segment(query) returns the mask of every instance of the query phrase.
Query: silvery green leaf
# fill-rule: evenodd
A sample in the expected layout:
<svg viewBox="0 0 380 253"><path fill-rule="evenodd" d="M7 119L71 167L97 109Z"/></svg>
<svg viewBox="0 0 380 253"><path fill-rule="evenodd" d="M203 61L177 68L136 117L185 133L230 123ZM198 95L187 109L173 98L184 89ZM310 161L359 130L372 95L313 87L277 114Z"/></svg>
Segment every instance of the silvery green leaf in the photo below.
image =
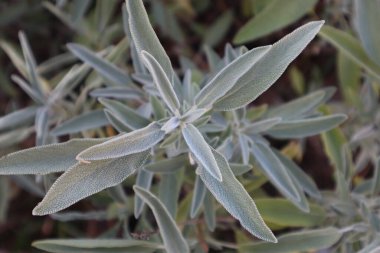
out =
<svg viewBox="0 0 380 253"><path fill-rule="evenodd" d="M73 43L69 43L67 46L70 51L76 56L84 62L94 68L100 75L109 80L119 85L124 86L129 85L132 81L128 74L118 68L114 65L98 56L96 53L92 52L86 48L82 46Z"/></svg>
<svg viewBox="0 0 380 253"><path fill-rule="evenodd" d="M164 71L169 80L172 80L173 76L173 71L170 60L155 33L151 25L142 0L126 0L127 8L129 16L129 27L133 40L135 47L136 45L137 52L146 51L152 55L157 61Z"/></svg>
<svg viewBox="0 0 380 253"><path fill-rule="evenodd" d="M290 200L294 203L298 203L300 200L300 194L296 188L286 168L276 156L270 148L270 147L265 144L258 142L253 144L251 150L256 160L259 164L262 169L270 180L282 194L283 194Z"/></svg>
<svg viewBox="0 0 380 253"><path fill-rule="evenodd" d="M10 177L15 184L20 188L31 194L35 195L42 198L45 194L45 192L42 188L36 181L36 177L33 175L34 176L26 175L10 175Z"/></svg>
<svg viewBox="0 0 380 253"><path fill-rule="evenodd" d="M214 105L214 109L221 110L233 110L244 106L254 100L265 91L281 76L288 66L301 52L317 34L324 22L325 21L313 21L299 28L276 43L272 47L254 66L252 71L248 71L243 75L229 92Z"/></svg>
<svg viewBox="0 0 380 253"><path fill-rule="evenodd" d="M74 139L63 143L46 145L23 150L12 153L5 156L0 159L0 174L6 175L27 174L45 174L65 171L76 163L75 156L81 151L87 148L105 141L107 139Z"/></svg>
<svg viewBox="0 0 380 253"><path fill-rule="evenodd" d="M45 100L43 96L29 85L28 83L18 76L16 75L11 75L11 79L17 84L18 84L21 89L31 98L37 103L40 104L44 104L45 102Z"/></svg>
<svg viewBox="0 0 380 253"><path fill-rule="evenodd" d="M84 18L86 12L90 6L91 2L91 0L74 0L72 3L71 9L71 13L70 14L72 22L76 24L80 24Z"/></svg>
<svg viewBox="0 0 380 253"><path fill-rule="evenodd" d="M49 215L55 220L57 220L61 222L65 222L79 220L96 220L100 221L102 220L106 220L110 218L110 215L106 212L108 211L99 211L79 212L74 211L70 212L62 212Z"/></svg>
<svg viewBox="0 0 380 253"><path fill-rule="evenodd" d="M199 91L197 93L197 89L198 87L196 84L192 83L192 71L189 69L187 69L184 76L183 81L182 89L182 93L184 97L184 99L188 104L192 106L194 103L194 98Z"/></svg>
<svg viewBox="0 0 380 253"><path fill-rule="evenodd" d="M271 231L266 225L260 215L253 200L251 198L242 185L235 177L225 158L216 150L212 150L214 156L217 162L224 180L221 182L217 180L206 170L201 166L197 171L206 187L231 215L240 221L241 225L253 235L261 239L272 242L277 242L277 240Z"/></svg>
<svg viewBox="0 0 380 253"><path fill-rule="evenodd" d="M33 55L29 44L27 39L25 35L21 30L18 35L19 35L19 39L21 44L22 49L26 65L26 69L28 74L29 79L36 92L40 94L42 98L44 94L44 88L41 81L40 77L37 71L37 67L36 61Z"/></svg>
<svg viewBox="0 0 380 253"><path fill-rule="evenodd" d="M157 243L139 240L113 239L49 239L47 240L41 240L33 242L32 246L41 250L53 253L70 253L74 252L99 253L123 253L127 252L142 253L152 253L158 249L163 249L162 245Z"/></svg>
<svg viewBox="0 0 380 253"><path fill-rule="evenodd" d="M0 148L6 148L19 143L28 138L33 131L29 128L19 128L21 129L10 130L6 132L2 133L0 133Z"/></svg>
<svg viewBox="0 0 380 253"><path fill-rule="evenodd" d="M50 133L55 136L59 136L63 135L76 133L87 130L99 128L109 124L108 120L105 115L103 110L97 110L93 111L90 111L78 116L72 118L56 126Z"/></svg>
<svg viewBox="0 0 380 253"><path fill-rule="evenodd" d="M221 182L222 181L222 177L221 173L210 146L205 140L201 133L195 126L191 124L187 124L182 130L183 136L191 152L195 157L198 161L200 166L207 170L211 175Z"/></svg>
<svg viewBox="0 0 380 253"><path fill-rule="evenodd" d="M235 176L239 176L244 174L252 170L253 167L251 165L247 164L231 163L229 163L230 167L233 172L233 173Z"/></svg>
<svg viewBox="0 0 380 253"><path fill-rule="evenodd" d="M49 131L48 132L49 124L48 126L49 122L48 123L49 117L49 108L45 107L40 107L37 111L35 121L36 141L36 146L40 146L46 144L46 141L48 137Z"/></svg>
<svg viewBox="0 0 380 253"><path fill-rule="evenodd" d="M165 73L163 69L154 57L146 51L141 51L141 56L145 65L151 74L154 82L161 96L165 103L174 114L179 114L180 105L179 101L171 83L168 76Z"/></svg>
<svg viewBox="0 0 380 253"><path fill-rule="evenodd" d="M187 155L181 155L171 158L169 158L153 162L150 163L145 166L145 170L149 171L153 173L173 173L180 169L187 164L188 160L188 159Z"/></svg>
<svg viewBox="0 0 380 253"><path fill-rule="evenodd" d="M375 163L374 175L372 181L372 193L375 197L380 191L380 158L377 158L376 162Z"/></svg>
<svg viewBox="0 0 380 253"><path fill-rule="evenodd" d="M296 119L301 116L305 115L306 113L311 112L317 108L323 101L326 94L326 90L318 90L320 91L313 92L309 94L284 104L282 104L274 108L269 110L266 114L267 118L277 117L281 117L283 120L287 120Z"/></svg>
<svg viewBox="0 0 380 253"><path fill-rule="evenodd" d="M130 132L131 130L122 120L117 117L107 109L104 109L104 113L106 117L109 122L119 133Z"/></svg>
<svg viewBox="0 0 380 253"><path fill-rule="evenodd" d="M189 247L186 241L168 211L156 196L140 187L134 186L133 188L136 194L144 200L146 204L150 207L155 217L165 246L165 250L169 253L179 253L177 252L189 253L190 251Z"/></svg>
<svg viewBox="0 0 380 253"><path fill-rule="evenodd" d="M173 173L168 173L159 175L161 176L159 184L159 191L158 195L160 200L164 205L173 219L176 217L178 199L183 179L183 174L184 170L178 170Z"/></svg>
<svg viewBox="0 0 380 253"><path fill-rule="evenodd" d="M270 129L267 133L272 136L276 138L302 138L318 134L332 129L340 124L346 120L347 116L343 114L336 114L334 115L324 116L306 119L296 120L291 120L283 122Z"/></svg>
<svg viewBox="0 0 380 253"><path fill-rule="evenodd" d="M316 251L324 249L331 247L341 239L342 233L337 229L333 227L328 227L326 228L294 232L286 234L278 238L278 244L272 244L264 242L252 243L245 243L239 245L239 252L245 253L249 253L253 252L258 253L269 253L267 252L276 253L291 253L295 252Z"/></svg>
<svg viewBox="0 0 380 253"><path fill-rule="evenodd" d="M156 120L160 120L166 117L166 111L164 107L158 98L154 96L150 96L150 103L152 106L153 113L154 115L154 119Z"/></svg>
<svg viewBox="0 0 380 253"><path fill-rule="evenodd" d="M148 190L150 189L154 174L154 173L151 172L144 169L140 169L137 174L136 183L136 185L146 190ZM143 210L144 204L143 200L139 197L136 195L134 199L134 215L136 219L139 218Z"/></svg>
<svg viewBox="0 0 380 253"><path fill-rule="evenodd" d="M194 191L191 204L191 209L190 216L193 220L195 218L204 201L204 200L206 193L207 190L203 182L197 174L195 181L194 190Z"/></svg>
<svg viewBox="0 0 380 253"><path fill-rule="evenodd" d="M84 163L78 162L57 179L47 193L44 198L33 210L33 215L44 215L54 213L64 209L68 207L82 199L92 195L102 190L119 184L125 180L130 175L140 168L142 167L149 155L149 151L132 154L108 160L103 160L90 163Z"/></svg>
<svg viewBox="0 0 380 253"><path fill-rule="evenodd" d="M4 51L10 59L13 64L20 73L25 77L27 77L27 71L26 66L21 56L13 46L9 43L3 40L0 40L0 46Z"/></svg>
<svg viewBox="0 0 380 253"><path fill-rule="evenodd" d="M374 61L380 66L380 37L378 33L378 25L380 22L380 18L378 14L378 10L380 9L380 0L354 0L354 13L356 29L358 33L363 45L365 50L370 58Z"/></svg>
<svg viewBox="0 0 380 253"><path fill-rule="evenodd" d="M216 226L216 213L214 199L210 191L206 190L206 191L203 203L204 207L204 215L207 227L208 227L209 231L213 232L215 230Z"/></svg>
<svg viewBox="0 0 380 253"><path fill-rule="evenodd" d="M284 27L296 21L306 14L307 12L312 10L314 5L317 3L317 0L293 0L287 1L277 0L265 1L269 2L266 6L242 27L238 32L234 38L234 43L239 44L254 40L263 36L267 35ZM276 18L269 20L266 18L269 16L277 17Z"/></svg>
<svg viewBox="0 0 380 253"><path fill-rule="evenodd" d="M204 34L203 43L212 47L218 44L225 36L233 22L234 17L232 9L228 11L226 11L218 18L207 28L207 32Z"/></svg>
<svg viewBox="0 0 380 253"><path fill-rule="evenodd" d="M309 175L308 175L295 163L280 152L274 149L274 152L281 162L288 170L288 171L295 181L301 186L303 190L311 196L317 199L321 199L323 197L322 196L318 188L315 183L311 178Z"/></svg>
<svg viewBox="0 0 380 253"><path fill-rule="evenodd" d="M130 133L122 134L102 143L91 147L83 151L76 156L79 161L94 161L115 158L126 156L132 154L141 152L149 149L154 146L164 138L165 132L161 130L161 127L158 123L154 122L144 128L136 130Z"/></svg>
<svg viewBox="0 0 380 253"><path fill-rule="evenodd" d="M166 122L165 123L162 127L161 130L165 131L166 135L167 134L171 132L177 128L180 124L181 123L180 119L177 118L177 117L173 117L171 118Z"/></svg>
<svg viewBox="0 0 380 253"><path fill-rule="evenodd" d="M195 103L198 108L210 108L217 100L225 95L236 83L241 76L250 71L255 64L270 50L271 46L265 46L256 48L239 57L219 71L217 75L213 77L213 79L208 82L206 86L202 88L195 98Z"/></svg>
<svg viewBox="0 0 380 253"><path fill-rule="evenodd" d="M126 105L118 101L104 98L100 98L99 100L101 104L103 104L109 111L112 114L124 124L128 127L133 130L139 129L144 127L151 123L150 120L140 115L134 110Z"/></svg>
<svg viewBox="0 0 380 253"><path fill-rule="evenodd" d="M5 130L23 125L27 125L32 122L39 107L37 106L31 106L20 110L12 112L8 114L1 117L0 118L0 131Z"/></svg>
<svg viewBox="0 0 380 253"><path fill-rule="evenodd" d="M224 54L224 61L226 65L230 63L235 60L235 59L239 57L239 56L230 43L228 43L225 45Z"/></svg>
<svg viewBox="0 0 380 253"><path fill-rule="evenodd" d="M137 100L141 99L142 94L138 91L137 90L126 87L109 87L105 88L101 88L95 89L90 92L90 96L99 98L101 97L110 98L129 99L133 100Z"/></svg>
<svg viewBox="0 0 380 253"><path fill-rule="evenodd" d="M188 123L192 123L197 120L201 118L208 110L206 109L195 109L193 108L191 109L181 116L181 120L184 122Z"/></svg>
<svg viewBox="0 0 380 253"><path fill-rule="evenodd" d="M283 118L279 117L274 117L272 118L265 119L258 121L257 121L244 127L242 131L246 134L249 135L260 134L258 133L264 132L270 129L281 122Z"/></svg>
<svg viewBox="0 0 380 253"><path fill-rule="evenodd" d="M249 138L247 138L244 134L240 134L239 133L238 138L241 154L242 160L245 165L249 164L249 158L250 154L249 147Z"/></svg>
<svg viewBox="0 0 380 253"><path fill-rule="evenodd" d="M50 73L55 70L60 69L75 62L78 59L70 53L63 53L52 57L41 63L39 65L37 68L38 72L41 76L42 75Z"/></svg>
<svg viewBox="0 0 380 253"><path fill-rule="evenodd" d="M219 69L218 66L221 62L221 58L219 56L213 49L206 45L205 46L204 44L203 49L206 55L207 61L212 72L218 71L216 70Z"/></svg>

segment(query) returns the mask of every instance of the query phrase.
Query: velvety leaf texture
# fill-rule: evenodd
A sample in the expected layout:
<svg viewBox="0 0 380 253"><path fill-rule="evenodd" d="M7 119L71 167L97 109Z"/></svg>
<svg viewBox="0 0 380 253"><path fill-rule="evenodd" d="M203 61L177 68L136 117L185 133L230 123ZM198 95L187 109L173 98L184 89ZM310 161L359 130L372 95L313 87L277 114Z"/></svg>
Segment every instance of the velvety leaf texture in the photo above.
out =
<svg viewBox="0 0 380 253"><path fill-rule="evenodd" d="M37 205L33 211L33 215L44 215L57 212L68 207L82 199L92 195L102 190L119 184L125 180L130 175L142 167L149 155L149 151L145 151L145 152L133 154L117 158L106 160L97 161L90 164L84 163L78 163L73 166L65 173L57 179L47 193L43 200Z"/></svg>

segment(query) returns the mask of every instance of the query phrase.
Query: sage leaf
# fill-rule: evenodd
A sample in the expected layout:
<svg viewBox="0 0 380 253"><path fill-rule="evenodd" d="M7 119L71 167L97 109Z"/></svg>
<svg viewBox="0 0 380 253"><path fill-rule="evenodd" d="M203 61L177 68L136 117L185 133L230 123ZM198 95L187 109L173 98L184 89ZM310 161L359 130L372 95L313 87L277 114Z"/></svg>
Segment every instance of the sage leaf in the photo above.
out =
<svg viewBox="0 0 380 253"><path fill-rule="evenodd" d="M133 40L134 44L136 48L139 53L144 50L151 54L157 61L160 65L164 71L169 80L172 80L173 76L173 71L170 60L160 42L151 25L142 0L126 0L127 9L129 18L129 27Z"/></svg>
<svg viewBox="0 0 380 253"><path fill-rule="evenodd" d="M378 194L380 191L380 158L378 158L375 163L374 175L372 181L371 193L374 195Z"/></svg>
<svg viewBox="0 0 380 253"><path fill-rule="evenodd" d="M281 122L283 118L279 117L272 117L274 118L270 118L258 121L248 125L243 128L243 132L248 135L253 135L258 134L262 132L264 132L270 129Z"/></svg>
<svg viewBox="0 0 380 253"><path fill-rule="evenodd" d="M325 26L319 33L322 37L336 47L342 53L364 69L370 74L380 80L380 66L375 63L367 54L362 46L358 40L351 35L345 32L330 26Z"/></svg>
<svg viewBox="0 0 380 253"><path fill-rule="evenodd" d="M32 246L41 250L53 253L70 253L75 252L98 253L121 253L125 252L144 253L152 253L158 249L162 249L164 247L162 245L157 243L139 240L111 239L50 239L46 240L41 240L33 242Z"/></svg>
<svg viewBox="0 0 380 253"><path fill-rule="evenodd" d="M33 215L44 215L54 213L64 209L68 207L82 199L92 195L102 190L119 184L125 180L130 175L142 167L149 155L149 151L132 154L112 159L97 161L89 164L78 162L56 180L43 199L33 210Z"/></svg>
<svg viewBox="0 0 380 253"><path fill-rule="evenodd" d="M37 106L31 106L10 113L4 116L0 117L0 131L5 130L12 128L19 127L19 126L28 124L32 122L39 107Z"/></svg>
<svg viewBox="0 0 380 253"><path fill-rule="evenodd" d="M254 65L271 49L271 46L266 46L264 47L259 47L252 50L239 57L219 71L213 78L200 91L195 98L195 103L198 108L210 108L214 103L216 101L223 96L235 85L239 78L247 72L251 70Z"/></svg>
<svg viewBox="0 0 380 253"><path fill-rule="evenodd" d="M147 150L154 146L164 138L165 132L161 130L161 127L158 123L154 122L146 127L135 131L117 136L107 141L97 145L91 147L83 151L76 156L79 161L91 161L107 159L116 158L126 156L130 154L137 153Z"/></svg>
<svg viewBox="0 0 380 253"><path fill-rule="evenodd" d="M63 135L76 133L87 130L99 128L109 124L108 120L105 115L103 110L96 110L94 111L90 111L78 116L72 118L60 124L56 127L49 133L55 136L59 136Z"/></svg>
<svg viewBox="0 0 380 253"><path fill-rule="evenodd" d="M179 115L180 104L172 85L164 71L160 65L154 57L146 51L141 51L141 55L145 65L151 74L158 90L161 96L165 103L174 114Z"/></svg>
<svg viewBox="0 0 380 253"><path fill-rule="evenodd" d="M0 148L6 148L16 144L18 144L29 137L33 131L29 128L20 128L18 129L12 130L2 133L0 133Z"/></svg>
<svg viewBox="0 0 380 253"><path fill-rule="evenodd" d="M97 54L92 52L88 49L82 46L70 42L67 46L70 51L76 56L84 62L94 68L100 75L116 84L123 86L129 85L132 81L128 74L119 69L112 64L98 56Z"/></svg>
<svg viewBox="0 0 380 253"><path fill-rule="evenodd" d="M18 84L21 89L31 98L38 104L44 104L45 102L45 101L44 97L43 97L25 81L23 79L16 75L11 75L11 79L17 84Z"/></svg>
<svg viewBox="0 0 380 253"><path fill-rule="evenodd" d="M188 156L186 155L178 155L178 156L170 158L152 162L148 164L145 166L145 170L155 173L173 173L180 169L187 164L188 160Z"/></svg>
<svg viewBox="0 0 380 253"><path fill-rule="evenodd" d="M177 252L189 253L190 251L189 247L186 241L179 230L173 219L170 215L168 211L161 202L158 198L151 193L138 186L134 186L133 188L136 194L145 201L152 211L155 217L161 233L165 248L168 253L179 253Z"/></svg>
<svg viewBox="0 0 380 253"><path fill-rule="evenodd" d="M152 181L154 176L154 173L151 172L144 169L140 169L138 172L136 180L136 185L144 189L149 190L151 186ZM136 195L134 199L134 215L136 219L139 218L143 210L144 204L143 200L139 197Z"/></svg>
<svg viewBox="0 0 380 253"><path fill-rule="evenodd" d="M160 177L159 187L158 192L158 196L163 205L164 205L169 213L173 218L173 220L176 216L177 210L177 205L183 179L184 170L178 170L173 173L161 174Z"/></svg>
<svg viewBox="0 0 380 253"><path fill-rule="evenodd" d="M213 196L210 191L206 190L205 197L203 202L204 208L204 215L207 227L210 232L211 232L215 231L216 225L216 218L215 201Z"/></svg>
<svg viewBox="0 0 380 253"><path fill-rule="evenodd" d="M275 155L271 149L266 145L258 142L252 145L251 150L255 158L258 163L270 180L280 191L282 193L293 202L297 204L300 200L300 194L295 187L293 182L288 172L284 166L281 162Z"/></svg>
<svg viewBox="0 0 380 253"><path fill-rule="evenodd" d="M191 152L199 162L201 166L205 168L209 173L219 181L222 181L222 176L216 160L211 149L211 148L197 128L191 124L187 124L182 130L183 136Z"/></svg>
<svg viewBox="0 0 380 253"><path fill-rule="evenodd" d="M380 0L354 0L354 13L356 29L358 33L363 46L369 57L380 66L380 37L378 33L378 25L380 22L380 18L378 14L378 10L380 9Z"/></svg>
<svg viewBox="0 0 380 253"><path fill-rule="evenodd" d="M12 153L5 156L0 159L0 174L5 175L34 174L46 174L65 171L76 163L75 156L81 151L87 148L105 141L107 139L74 139L63 143L46 145L23 150Z"/></svg>
<svg viewBox="0 0 380 253"><path fill-rule="evenodd" d="M219 110L231 110L243 107L255 99L265 91L281 76L288 66L301 52L310 42L315 36L325 21L313 21L297 29L274 44L271 48L254 66L252 70L247 72L241 77L230 91L214 105L214 109Z"/></svg>
<svg viewBox="0 0 380 253"><path fill-rule="evenodd" d="M95 89L90 92L90 96L96 97L99 98L103 97L108 98L129 99L133 100L137 100L141 99L142 93L134 89L132 89L128 87L107 87L105 88L101 88Z"/></svg>
<svg viewBox="0 0 380 253"><path fill-rule="evenodd" d="M206 193L207 190L203 182L199 176L197 174L195 181L193 199L192 197L191 208L190 216L193 220L195 218L204 201L204 200Z"/></svg>
<svg viewBox="0 0 380 253"><path fill-rule="evenodd" d="M49 133L48 132L49 125L48 119L49 121L49 108L47 107L40 107L37 111L35 119L36 142L36 146L40 146L46 144L46 141Z"/></svg>
<svg viewBox="0 0 380 253"><path fill-rule="evenodd" d="M341 114L334 114L336 115L323 116L314 118L297 120L292 120L280 123L268 131L267 133L276 138L302 138L318 134L332 129L340 124L346 120L348 116Z"/></svg>
<svg viewBox="0 0 380 253"><path fill-rule="evenodd" d="M234 43L239 44L254 40L263 36L267 35L284 27L294 22L303 16L309 11L312 10L313 6L317 3L317 0L292 0L288 1L278 0L272 0L267 6L244 25L238 32L234 38ZM268 20L268 16L277 17L272 19Z"/></svg>
<svg viewBox="0 0 380 253"><path fill-rule="evenodd" d="M286 234L278 238L278 244L272 244L264 242L254 243L246 243L239 245L239 252L245 253L249 253L253 252L258 253L289 253L307 251L316 251L322 249L326 249L334 245L341 238L342 234L339 230L333 227L326 228L296 232Z"/></svg>
<svg viewBox="0 0 380 253"><path fill-rule="evenodd" d="M197 172L207 188L224 208L234 217L239 220L242 226L253 235L263 240L271 242L277 242L277 240L271 231L264 222L260 214L259 213L255 204L240 182L235 177L226 159L216 150L212 149L213 155L217 162L224 180L221 182L215 179L207 170L200 166Z"/></svg>

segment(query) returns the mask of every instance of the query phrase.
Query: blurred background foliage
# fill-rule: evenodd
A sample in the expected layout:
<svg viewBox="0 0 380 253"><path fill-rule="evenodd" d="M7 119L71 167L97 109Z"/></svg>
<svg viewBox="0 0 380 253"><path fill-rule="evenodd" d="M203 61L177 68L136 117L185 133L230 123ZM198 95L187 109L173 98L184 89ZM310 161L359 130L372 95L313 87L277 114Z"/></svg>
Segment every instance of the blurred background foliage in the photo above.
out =
<svg viewBox="0 0 380 253"><path fill-rule="evenodd" d="M379 133L380 115L378 103L380 72L380 38L377 30L380 25L377 10L380 1L364 1L360 5L353 0L193 0L146 0L146 4L153 25L176 68L187 67L195 71L209 68L207 59L228 53L225 44L244 45L249 48L273 43L300 25L312 20L324 19L326 23L319 36L291 65L275 86L254 102L258 109L264 104L277 105L326 86L335 86L337 90L330 105L320 108L321 113L342 112L349 115L349 120L341 127L317 136L290 142L273 141L273 145L292 158L313 178L326 200L311 207L314 219L297 217L292 225L292 217L298 210L279 199L255 199L264 218L274 231L287 232L296 227L322 227L327 224L343 227L357 226L349 238L344 238L334 252L352 252L363 247L363 241L369 244L367 253L379 245L380 219L376 216L379 205L380 173L379 156L380 150ZM65 44L72 42L80 43L96 51L102 51L114 62L126 68L130 65L124 33L121 8L124 2L120 0L63 0L49 1L27 0L1 0L0 8L0 116L35 103L10 79L13 74L23 75L23 70L18 63L21 53L18 32L22 30L28 39L37 63L37 71L44 83L53 89L67 69L78 60L67 51ZM32 217L31 210L43 192L32 184L33 179L26 177L0 178L0 252L30 252L30 242L39 238L58 237L91 237L110 234L118 234L122 224L117 224L118 207L110 205L107 211L107 219L95 212L92 219L65 223L65 217ZM21 132L0 132L0 155L35 145L35 136L31 131ZM76 205L81 211L91 211L96 204L111 200L102 194ZM267 206L277 205L288 215L284 218L271 213ZM236 241L250 241L245 234L236 231ZM262 188L271 193L271 186L262 182L252 188ZM251 252L257 247L248 245L240 252ZM190 203L186 197L179 205L179 210ZM115 134L111 129L107 129L107 135ZM358 246L354 237L362 238ZM85 110L78 107L77 114Z"/></svg>

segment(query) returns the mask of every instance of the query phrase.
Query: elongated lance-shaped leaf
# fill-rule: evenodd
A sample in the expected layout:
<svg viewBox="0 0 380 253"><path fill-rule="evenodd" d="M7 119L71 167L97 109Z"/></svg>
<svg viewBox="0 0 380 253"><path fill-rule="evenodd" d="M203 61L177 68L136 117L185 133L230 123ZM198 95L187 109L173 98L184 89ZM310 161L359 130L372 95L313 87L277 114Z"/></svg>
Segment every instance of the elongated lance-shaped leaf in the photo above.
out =
<svg viewBox="0 0 380 253"><path fill-rule="evenodd" d="M40 146L46 144L47 144L46 141L48 137L49 131L48 132L49 124L49 108L47 107L40 107L37 111L35 121L36 141L36 146Z"/></svg>
<svg viewBox="0 0 380 253"><path fill-rule="evenodd" d="M322 196L317 186L310 176L309 176L294 162L280 152L274 149L273 150L274 152L281 162L288 170L288 171L295 181L301 186L303 190L311 196L317 199L321 199L323 197Z"/></svg>
<svg viewBox="0 0 380 253"><path fill-rule="evenodd" d="M33 131L33 129L29 128L16 128L18 129L8 131L3 133L0 133L0 149L6 148L16 144L22 143L21 142L30 136Z"/></svg>
<svg viewBox="0 0 380 253"><path fill-rule="evenodd" d="M191 204L191 209L190 216L192 219L196 217L197 214L203 203L206 193L207 190L203 182L199 176L196 176L196 178L194 188L194 192Z"/></svg>
<svg viewBox="0 0 380 253"><path fill-rule="evenodd" d="M337 114L335 115L323 116L314 118L297 120L286 121L279 124L274 127L268 131L268 134L276 138L302 138L318 134L332 129L340 124L346 120L348 116L341 114Z"/></svg>
<svg viewBox="0 0 380 253"><path fill-rule="evenodd" d="M236 83L240 77L248 71L250 71L255 64L257 62L270 50L271 46L266 46L264 47L259 47L252 50L239 57L225 67L204 87L200 91L195 98L195 104L200 108L208 108L212 106L215 101L216 101L228 92Z"/></svg>
<svg viewBox="0 0 380 253"><path fill-rule="evenodd" d="M215 231L216 225L216 211L214 198L211 192L207 190L206 189L205 197L203 202L204 208L204 216L207 227L210 232L211 232Z"/></svg>
<svg viewBox="0 0 380 253"><path fill-rule="evenodd" d="M144 117L131 108L124 104L118 101L109 99L102 98L98 100L100 101L100 103L104 105L113 116L120 120L120 122L127 126L129 128L133 130L136 130L145 127L152 122L148 119Z"/></svg>
<svg viewBox="0 0 380 253"><path fill-rule="evenodd" d="M24 62L21 56L15 48L9 43L3 40L0 40L0 46L4 51L10 59L13 64L18 71L23 75L21 76L27 77L27 70Z"/></svg>
<svg viewBox="0 0 380 253"><path fill-rule="evenodd" d="M163 245L157 243L140 240L112 239L49 239L47 240L41 240L33 242L32 246L41 250L53 253L70 253L75 252L98 253L123 253L127 252L140 253L153 253L159 249L163 249Z"/></svg>
<svg viewBox="0 0 380 253"><path fill-rule="evenodd" d="M249 253L253 252L258 253L282 253L305 252L314 252L319 250L328 248L332 246L340 240L342 233L337 229L333 227L326 228L289 233L282 236L278 238L278 244L271 244L263 242L255 243L247 243L239 245L239 252L245 253Z"/></svg>
<svg viewBox="0 0 380 253"><path fill-rule="evenodd" d="M369 57L374 61L380 66L380 36L378 32L378 24L380 24L380 18L378 14L378 10L380 9L380 0L354 0L355 21L356 29L358 33L364 47Z"/></svg>
<svg viewBox="0 0 380 253"><path fill-rule="evenodd" d="M92 195L102 190L119 184L125 180L130 175L143 166L149 155L149 151L144 151L146 152L137 153L113 159L97 161L90 164L79 162L73 166L61 176L57 179L49 190L44 198L33 210L33 215L44 215L54 213L64 209L68 207L82 199Z"/></svg>
<svg viewBox="0 0 380 253"><path fill-rule="evenodd" d="M150 163L145 166L145 170L155 173L173 173L177 171L187 164L188 160L188 156L184 154L175 157L161 160L153 162Z"/></svg>
<svg viewBox="0 0 380 253"><path fill-rule="evenodd" d="M305 15L309 11L313 8L317 1L318 0L291 0L287 1L277 0L270 1L266 1L271 3L266 5L262 11L261 11L250 20L239 30L234 39L234 43L242 43L256 39L266 35L290 24ZM277 17L276 18L269 20L266 18L269 16Z"/></svg>
<svg viewBox="0 0 380 253"><path fill-rule="evenodd" d="M270 118L258 121L248 125L243 128L244 133L249 134L247 135L252 135L260 133L272 128L273 127L278 124L282 121L282 118L280 117L272 117L274 118Z"/></svg>
<svg viewBox="0 0 380 253"><path fill-rule="evenodd" d="M341 52L346 56L364 69L370 74L380 80L380 66L378 65L369 57L360 43L357 39L348 33L330 26L325 26L319 33L322 37L333 45Z"/></svg>
<svg viewBox="0 0 380 253"><path fill-rule="evenodd" d="M280 117L284 120L295 119L307 113L311 112L316 109L318 105L322 103L326 94L326 90L320 90L311 93L307 95L278 106L274 108L269 110L266 114L266 118L276 117Z"/></svg>
<svg viewBox="0 0 380 253"><path fill-rule="evenodd" d="M99 128L109 124L109 123L105 115L103 110L96 110L94 111L87 112L83 114L72 118L60 124L49 133L53 135L57 136L76 133L87 130Z"/></svg>
<svg viewBox="0 0 380 253"><path fill-rule="evenodd" d="M180 104L172 85L170 81L162 68L155 58L150 54L146 51L142 51L141 56L146 67L147 67L153 78L153 80L162 98L171 111L178 116L180 107Z"/></svg>
<svg viewBox="0 0 380 253"><path fill-rule="evenodd" d="M231 110L243 107L255 99L265 91L281 76L288 66L301 52L317 34L324 22L325 21L313 21L299 28L276 43L272 47L254 66L251 71L246 72L238 81L230 91L214 105L214 109L221 110Z"/></svg>
<svg viewBox="0 0 380 253"><path fill-rule="evenodd" d="M75 44L71 43L67 45L67 46L70 51L76 56L84 62L94 68L100 75L109 80L119 85L124 86L132 83L132 81L128 74L127 74L106 60L103 59L97 55L86 48L82 46Z"/></svg>
<svg viewBox="0 0 380 253"><path fill-rule="evenodd" d="M200 132L195 126L191 124L187 124L182 130L183 136L191 152L195 157L202 167L206 169L209 173L217 179L217 180L222 181L222 177L221 173L210 146L206 141Z"/></svg>
<svg viewBox="0 0 380 253"><path fill-rule="evenodd" d="M372 181L371 193L374 195L378 194L380 191L380 158L377 158L376 162L375 163L374 175Z"/></svg>
<svg viewBox="0 0 380 253"><path fill-rule="evenodd" d="M31 106L10 113L2 117L0 117L0 131L6 130L12 128L18 127L22 125L27 125L32 122L39 107L37 106Z"/></svg>
<svg viewBox="0 0 380 253"><path fill-rule="evenodd" d="M183 170L178 170L173 173L161 174L158 191L158 196L160 200L164 205L173 219L176 217L177 209L178 198L180 193L181 187L182 186L184 170L182 169Z"/></svg>
<svg viewBox="0 0 380 253"><path fill-rule="evenodd" d="M76 163L75 156L81 151L87 148L105 141L106 139L74 139L63 143L46 145L23 150L12 153L5 156L0 159L0 174L5 175L36 174L45 174L65 171Z"/></svg>
<svg viewBox="0 0 380 253"><path fill-rule="evenodd" d="M136 185L144 189L148 190L150 189L154 174L154 173L151 172L144 169L140 169L138 172L136 180ZM134 215L136 219L139 218L143 210L144 205L144 201L139 197L136 195L134 199Z"/></svg>
<svg viewBox="0 0 380 253"><path fill-rule="evenodd" d="M132 89L127 87L107 87L105 88L101 88L95 89L90 92L90 96L100 98L102 97L107 98L118 98L122 99L139 100L141 97L141 92Z"/></svg>
<svg viewBox="0 0 380 253"><path fill-rule="evenodd" d="M19 85L19 86L24 92L28 94L29 97L33 99L36 103L40 104L44 104L45 103L45 99L41 96L39 92L38 92L34 89L25 81L22 78L17 75L12 75L11 78L15 83Z"/></svg>
<svg viewBox="0 0 380 253"><path fill-rule="evenodd" d="M149 52L158 62L166 74L170 81L173 77L173 71L170 60L164 49L161 44L151 25L142 0L126 0L127 9L129 16L129 26L133 41L138 53L141 53L142 50Z"/></svg>
<svg viewBox="0 0 380 253"><path fill-rule="evenodd" d="M301 199L299 193L295 187L293 182L289 174L284 166L281 162L275 155L273 152L267 145L258 142L253 144L251 150L256 160L267 176L270 180L280 191L282 193L290 200L294 203L298 203Z"/></svg>
<svg viewBox="0 0 380 253"><path fill-rule="evenodd" d="M200 166L197 172L208 189L226 210L233 216L240 221L241 225L253 235L263 240L271 242L277 242L277 240L271 231L266 225L260 215L254 202L244 188L241 183L237 180L228 164L227 160L217 151L212 149L213 154L217 162L224 180L221 182L215 179L207 170Z"/></svg>
<svg viewBox="0 0 380 253"><path fill-rule="evenodd" d="M152 211L156 219L165 247L166 251L169 253L189 253L190 251L189 247L186 241L168 211L156 196L140 187L134 186L133 188L136 194L145 201Z"/></svg>
<svg viewBox="0 0 380 253"><path fill-rule="evenodd" d="M37 67L36 61L33 55L29 44L27 39L25 35L21 30L19 33L19 38L21 43L22 49L24 56L26 67L30 81L37 93L38 92L43 98L44 94L44 88L41 81L40 77L37 71Z"/></svg>
<svg viewBox="0 0 380 253"><path fill-rule="evenodd" d="M137 153L147 150L154 146L164 138L165 132L161 130L161 127L158 123L154 122L146 127L129 133L120 135L113 138L103 143L96 145L85 150L78 154L77 159L80 161L91 161L107 159L116 158L126 156L130 154Z"/></svg>

